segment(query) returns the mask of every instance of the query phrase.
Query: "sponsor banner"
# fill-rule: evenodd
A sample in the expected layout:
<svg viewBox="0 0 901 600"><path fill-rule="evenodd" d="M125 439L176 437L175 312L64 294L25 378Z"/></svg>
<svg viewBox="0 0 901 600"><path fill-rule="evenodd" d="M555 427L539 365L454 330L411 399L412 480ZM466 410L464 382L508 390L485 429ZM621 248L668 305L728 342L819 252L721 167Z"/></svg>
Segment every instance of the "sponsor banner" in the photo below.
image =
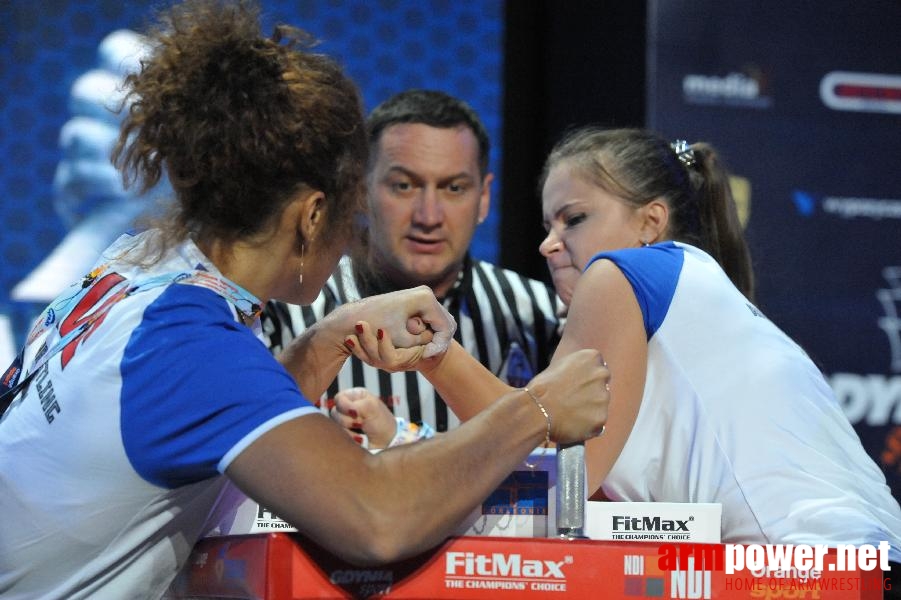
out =
<svg viewBox="0 0 901 600"><path fill-rule="evenodd" d="M757 285L756 306L801 345L828 378L867 451L881 467L896 498L901 497L901 345L898 316L901 312L901 180L890 164L901 151L901 54L883 51L893 44L901 25L901 4L834 0L801 6L794 2L775 6L765 15L746 4L698 0L688 4L653 0L649 5L647 126L673 139L704 140L717 147L725 164L746 182L737 198L751 249Z"/></svg>
<svg viewBox="0 0 901 600"><path fill-rule="evenodd" d="M552 536L556 534L556 450L551 448L536 450L530 456L527 462L535 468L517 470L507 477L485 501L467 517L455 533L462 536L484 536L530 538Z"/></svg>
<svg viewBox="0 0 901 600"><path fill-rule="evenodd" d="M721 538L722 505L715 503L620 502L588 502L586 506L586 534L590 539L605 540L672 542L696 542L719 543Z"/></svg>
<svg viewBox="0 0 901 600"><path fill-rule="evenodd" d="M212 538L202 541L194 550L190 562L168 592L167 598L209 598L213 597L287 599L316 598L462 599L581 598L669 598L692 599L805 598L820 600L882 599L883 587L890 584L879 569L827 570L836 554L826 555L823 572L765 568L726 575L723 559L728 546L720 544L667 544L584 540L453 537L439 548L409 560L374 568L359 568L346 564L324 550L292 534L265 535ZM671 560L671 547L692 555Z"/></svg>
<svg viewBox="0 0 901 600"><path fill-rule="evenodd" d="M747 73L734 71L724 75L714 74L690 73L685 75L682 80L682 90L684 102L692 104L739 106L749 108L769 108L772 99L766 94L766 79L758 69Z"/></svg>
<svg viewBox="0 0 901 600"><path fill-rule="evenodd" d="M831 109L838 110L864 112L880 112L901 114L901 75L893 75L877 73L865 73L835 71L827 73L822 79L820 86L820 95L824 104Z"/></svg>

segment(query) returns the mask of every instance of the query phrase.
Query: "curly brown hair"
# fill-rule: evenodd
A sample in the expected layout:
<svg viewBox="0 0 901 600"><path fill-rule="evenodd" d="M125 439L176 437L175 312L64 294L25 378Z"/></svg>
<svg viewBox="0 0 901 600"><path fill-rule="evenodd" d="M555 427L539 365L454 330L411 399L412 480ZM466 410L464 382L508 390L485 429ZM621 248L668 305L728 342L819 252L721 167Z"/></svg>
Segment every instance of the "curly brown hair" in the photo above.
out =
<svg viewBox="0 0 901 600"><path fill-rule="evenodd" d="M347 233L363 203L363 172L368 152L359 90L332 58L308 50L315 42L304 30L279 24L270 38L261 36L257 4L247 1L189 0L160 14L157 25L147 34L152 50L139 72L126 78L128 110L112 155L127 187L140 181L143 192L153 187L166 173L177 198L169 214L156 224L163 230L163 249L190 234L201 240L218 239L229 243L265 231L291 197L305 189L322 190L327 197L326 224Z"/></svg>

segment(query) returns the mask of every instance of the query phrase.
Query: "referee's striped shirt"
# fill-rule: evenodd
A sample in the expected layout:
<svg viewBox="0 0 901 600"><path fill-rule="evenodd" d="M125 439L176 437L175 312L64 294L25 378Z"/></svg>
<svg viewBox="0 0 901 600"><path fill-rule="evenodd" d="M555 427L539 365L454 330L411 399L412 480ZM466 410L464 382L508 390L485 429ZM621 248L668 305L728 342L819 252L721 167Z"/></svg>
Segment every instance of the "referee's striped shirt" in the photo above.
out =
<svg viewBox="0 0 901 600"><path fill-rule="evenodd" d="M548 364L559 339L562 304L551 286L488 263L467 257L460 278L444 300L444 305L457 321L456 339L463 347L496 375L514 387L521 387ZM454 428L460 423L427 380L416 372L389 373L374 368L351 356L320 401L333 397L338 391L354 387L363 387L380 396L397 415L415 423L427 423L439 432ZM277 353L301 332L338 306L361 298L349 258L344 257L314 303L303 307L272 301L267 305L262 318L263 334L272 352Z"/></svg>

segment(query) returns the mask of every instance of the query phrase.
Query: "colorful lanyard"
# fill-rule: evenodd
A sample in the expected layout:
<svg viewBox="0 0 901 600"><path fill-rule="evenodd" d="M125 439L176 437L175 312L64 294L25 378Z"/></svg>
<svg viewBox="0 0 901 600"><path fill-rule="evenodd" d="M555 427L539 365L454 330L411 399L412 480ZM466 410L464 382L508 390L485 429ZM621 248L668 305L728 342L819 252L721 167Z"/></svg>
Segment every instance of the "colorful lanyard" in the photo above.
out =
<svg viewBox="0 0 901 600"><path fill-rule="evenodd" d="M38 371L56 354L63 352L63 367L77 348L75 342L84 334L102 323L112 306L129 296L173 283L193 285L211 290L233 305L243 320L256 320L262 309L259 300L239 286L204 270L167 273L132 282L115 272L106 273L107 265L102 265L68 288L47 306L36 321L29 334L24 347L10 366L0 377L0 416L4 413L16 394L25 387ZM38 340L41 336L45 337L27 373L23 376L25 350ZM52 347L47 344L53 330L57 332L58 338Z"/></svg>

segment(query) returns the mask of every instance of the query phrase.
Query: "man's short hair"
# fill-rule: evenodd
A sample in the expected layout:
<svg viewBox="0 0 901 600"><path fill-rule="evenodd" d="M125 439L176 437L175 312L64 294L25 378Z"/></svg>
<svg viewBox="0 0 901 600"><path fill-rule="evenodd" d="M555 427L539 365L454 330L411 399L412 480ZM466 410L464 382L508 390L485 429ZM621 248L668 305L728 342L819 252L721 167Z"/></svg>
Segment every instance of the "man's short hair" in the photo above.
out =
<svg viewBox="0 0 901 600"><path fill-rule="evenodd" d="M466 102L442 92L433 90L413 89L395 94L374 108L366 121L371 150L370 156L373 160L376 155L375 147L384 129L394 124L417 123L439 128L452 128L462 125L471 129L479 144L479 164L480 174L483 178L488 172L490 142L486 129L475 111Z"/></svg>

